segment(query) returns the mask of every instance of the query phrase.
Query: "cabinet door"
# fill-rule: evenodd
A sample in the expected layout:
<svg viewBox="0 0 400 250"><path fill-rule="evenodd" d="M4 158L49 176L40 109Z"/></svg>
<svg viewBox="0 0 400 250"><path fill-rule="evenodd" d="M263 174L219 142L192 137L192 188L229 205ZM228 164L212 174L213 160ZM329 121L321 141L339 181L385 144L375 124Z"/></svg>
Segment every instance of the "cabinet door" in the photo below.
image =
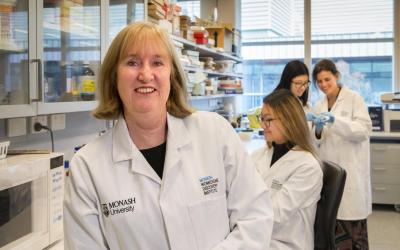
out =
<svg viewBox="0 0 400 250"><path fill-rule="evenodd" d="M110 1L110 5L108 9L108 21L109 19L108 28L109 29L108 36L108 42L111 43L111 42L121 29L122 29L128 24L137 21L145 20L145 5L144 0L117 0L115 1Z"/></svg>
<svg viewBox="0 0 400 250"><path fill-rule="evenodd" d="M0 119L4 118L24 116L30 116L35 114L35 104L36 92L35 85L36 81L34 77L36 76L35 72L38 66L37 61L31 59L35 57L35 49L28 43L34 36L34 31L35 23L33 14L35 10L35 6L34 1L22 0L12 0L4 1L0 0L0 94Z"/></svg>
<svg viewBox="0 0 400 250"><path fill-rule="evenodd" d="M96 106L97 79L101 56L100 47L101 28L100 21L101 17L100 4L100 0L43 0L42 5L38 12L38 25L40 29L38 33L38 53L43 62L43 86L41 95L43 99L38 104L38 113L42 114L91 110Z"/></svg>

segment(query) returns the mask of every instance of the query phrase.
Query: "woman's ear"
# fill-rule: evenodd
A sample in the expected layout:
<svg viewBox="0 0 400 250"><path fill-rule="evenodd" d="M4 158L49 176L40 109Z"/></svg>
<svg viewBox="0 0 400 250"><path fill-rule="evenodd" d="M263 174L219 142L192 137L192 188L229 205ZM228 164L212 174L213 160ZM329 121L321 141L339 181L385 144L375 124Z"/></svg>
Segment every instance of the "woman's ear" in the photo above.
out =
<svg viewBox="0 0 400 250"><path fill-rule="evenodd" d="M338 71L337 73L333 75L335 76L337 82L339 82L340 77L340 73Z"/></svg>

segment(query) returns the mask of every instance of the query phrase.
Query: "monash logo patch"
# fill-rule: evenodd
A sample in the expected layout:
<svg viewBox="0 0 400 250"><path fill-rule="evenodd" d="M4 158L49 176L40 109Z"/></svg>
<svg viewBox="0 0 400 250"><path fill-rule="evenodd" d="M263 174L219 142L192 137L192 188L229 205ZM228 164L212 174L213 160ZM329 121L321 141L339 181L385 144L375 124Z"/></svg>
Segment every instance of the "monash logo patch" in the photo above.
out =
<svg viewBox="0 0 400 250"><path fill-rule="evenodd" d="M282 184L278 181L280 180L273 179L271 184L271 188L276 190L280 190L282 188Z"/></svg>
<svg viewBox="0 0 400 250"><path fill-rule="evenodd" d="M199 181L203 190L204 195L209 195L209 194L218 192L218 187L219 179L211 176L207 176L199 179Z"/></svg>
<svg viewBox="0 0 400 250"><path fill-rule="evenodd" d="M105 217L107 217L110 215L116 215L129 212L134 212L136 203L136 198L134 197L130 197L132 198L123 199L101 204L102 211Z"/></svg>

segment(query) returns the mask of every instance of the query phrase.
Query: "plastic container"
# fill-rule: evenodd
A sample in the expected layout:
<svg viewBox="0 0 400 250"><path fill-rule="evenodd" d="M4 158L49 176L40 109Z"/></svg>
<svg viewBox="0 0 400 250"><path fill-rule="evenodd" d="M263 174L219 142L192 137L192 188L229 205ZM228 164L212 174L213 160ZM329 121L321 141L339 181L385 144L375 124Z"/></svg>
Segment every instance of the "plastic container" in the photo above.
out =
<svg viewBox="0 0 400 250"><path fill-rule="evenodd" d="M63 79L65 82L65 91L68 93L72 93L75 84L74 80L75 81L73 74L73 66L71 62L63 62L62 65L62 69Z"/></svg>
<svg viewBox="0 0 400 250"><path fill-rule="evenodd" d="M10 142L8 141L3 141L5 142L0 142L0 159L2 159L6 158L7 153Z"/></svg>
<svg viewBox="0 0 400 250"><path fill-rule="evenodd" d="M79 76L79 90L81 99L85 101L91 101L95 99L95 75L93 71L90 67L89 62L85 61L84 63L83 61L83 66L81 72Z"/></svg>
<svg viewBox="0 0 400 250"><path fill-rule="evenodd" d="M240 127L240 128L245 129L249 129L250 122L247 116L247 114L243 114L241 118Z"/></svg>
<svg viewBox="0 0 400 250"><path fill-rule="evenodd" d="M218 72L224 73L228 72L232 73L234 71L233 68L236 62L232 60L218 60L220 61L215 61L216 65L216 68Z"/></svg>

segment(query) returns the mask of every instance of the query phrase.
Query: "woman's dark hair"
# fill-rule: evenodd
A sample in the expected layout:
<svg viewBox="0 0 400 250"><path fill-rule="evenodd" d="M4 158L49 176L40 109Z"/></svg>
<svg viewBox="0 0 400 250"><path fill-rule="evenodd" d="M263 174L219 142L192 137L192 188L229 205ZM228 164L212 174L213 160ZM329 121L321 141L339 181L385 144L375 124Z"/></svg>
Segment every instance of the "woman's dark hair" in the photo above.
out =
<svg viewBox="0 0 400 250"><path fill-rule="evenodd" d="M313 83L316 88L317 88L317 75L322 71L328 71L332 73L334 75L338 77L340 76L340 73L337 68L334 62L328 59L321 59L323 60L319 60L315 65L312 73Z"/></svg>
<svg viewBox="0 0 400 250"><path fill-rule="evenodd" d="M297 60L293 60L293 61L288 62L285 66L283 70L279 84L277 86L274 91L280 89L285 89L290 90L291 86L291 83L292 79L298 76L303 75L307 75L309 78L309 71L306 65L301 61ZM308 87L304 92L303 95L298 98L301 100L303 106L307 105L309 89Z"/></svg>

